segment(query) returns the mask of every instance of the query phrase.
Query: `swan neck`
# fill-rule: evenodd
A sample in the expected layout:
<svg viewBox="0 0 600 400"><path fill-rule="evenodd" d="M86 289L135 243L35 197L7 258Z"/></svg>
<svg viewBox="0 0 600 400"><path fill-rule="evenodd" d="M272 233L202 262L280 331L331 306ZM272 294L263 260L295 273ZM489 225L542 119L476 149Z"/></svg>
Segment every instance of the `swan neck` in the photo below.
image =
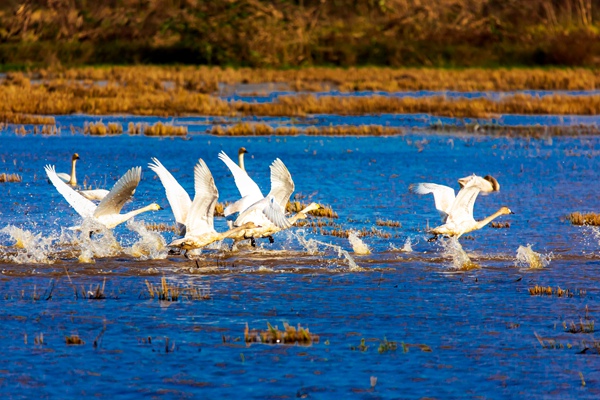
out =
<svg viewBox="0 0 600 400"><path fill-rule="evenodd" d="M244 158L244 153L242 152L241 151L238 155L238 163L240 168L244 171L245 171Z"/></svg>
<svg viewBox="0 0 600 400"><path fill-rule="evenodd" d="M502 209L499 210L493 214L482 220L477 222L477 229L479 229L485 226L495 219L496 218L503 214Z"/></svg>
<svg viewBox="0 0 600 400"><path fill-rule="evenodd" d="M123 221L126 221L131 218L142 213L153 210L153 206L152 205L148 205L148 206L143 207L129 212L124 214L120 214L124 217Z"/></svg>
<svg viewBox="0 0 600 400"><path fill-rule="evenodd" d="M76 159L73 159L72 161L71 170L70 179L68 183L69 184L72 186L77 186L76 169Z"/></svg>
<svg viewBox="0 0 600 400"><path fill-rule="evenodd" d="M221 235L222 239L228 238L237 234L239 232L248 229L248 224L244 224L244 225L230 229L229 230L222 233Z"/></svg>

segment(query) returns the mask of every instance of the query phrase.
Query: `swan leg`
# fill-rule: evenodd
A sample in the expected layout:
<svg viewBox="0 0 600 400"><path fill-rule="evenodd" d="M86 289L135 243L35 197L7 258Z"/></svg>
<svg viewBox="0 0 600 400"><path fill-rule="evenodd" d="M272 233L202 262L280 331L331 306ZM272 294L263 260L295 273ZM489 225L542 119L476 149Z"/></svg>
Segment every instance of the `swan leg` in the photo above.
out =
<svg viewBox="0 0 600 400"><path fill-rule="evenodd" d="M268 237L269 241L271 244L274 243L275 240L274 239L270 234Z"/></svg>
<svg viewBox="0 0 600 400"><path fill-rule="evenodd" d="M168 252L169 255L181 255L182 250L179 248L170 248Z"/></svg>
<svg viewBox="0 0 600 400"><path fill-rule="evenodd" d="M437 241L438 237L437 233L436 235L435 233L434 236L428 239L428 242L432 242Z"/></svg>
<svg viewBox="0 0 600 400"><path fill-rule="evenodd" d="M252 237L250 238L251 244L252 247L256 247L256 242L254 237Z"/></svg>

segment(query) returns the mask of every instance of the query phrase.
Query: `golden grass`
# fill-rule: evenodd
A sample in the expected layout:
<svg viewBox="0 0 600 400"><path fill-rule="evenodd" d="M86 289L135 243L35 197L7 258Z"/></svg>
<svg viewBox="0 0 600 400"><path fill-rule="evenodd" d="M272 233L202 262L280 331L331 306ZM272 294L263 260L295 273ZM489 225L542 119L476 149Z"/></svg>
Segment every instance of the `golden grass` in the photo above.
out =
<svg viewBox="0 0 600 400"><path fill-rule="evenodd" d="M74 334L74 335L67 336L65 337L67 346L68 345L82 345L86 343L79 337L80 336Z"/></svg>
<svg viewBox="0 0 600 400"><path fill-rule="evenodd" d="M55 115L78 113L105 115L120 113L169 116L192 114L222 116L303 116L320 113L346 115L357 115L387 113L426 113L434 115L461 117L487 117L504 113L534 114L595 115L600 114L600 96L572 96L558 95L539 97L520 94L506 96L497 101L484 98L469 99L438 96L419 98L401 98L384 96L348 97L301 95L280 97L272 103L257 103L227 102L217 97L190 91L182 87L166 89L161 85L152 84L153 81L131 76L126 79L127 85L111 81L104 86L90 85L62 78L52 79L42 84L33 84L27 87L18 86L11 81L0 85L0 115L50 114ZM240 124L233 126L212 128L215 135L240 135L244 134L263 135L279 134L356 135L388 135L401 133L400 129L377 126L308 128L282 127L276 129L264 124ZM186 128L159 123L149 127L142 127L131 124L128 130L131 134L164 135L186 135ZM110 130L106 126L106 132L100 127L96 134L109 134ZM126 76L133 74L137 67L133 68ZM554 74L562 75L557 69Z"/></svg>
<svg viewBox="0 0 600 400"><path fill-rule="evenodd" d="M302 328L299 323L297 329L284 322L284 330L279 330L277 326L274 327L267 322L268 330L250 330L248 324L246 324L244 332L245 343L283 344L290 344L309 345L319 342L319 336L310 333L308 328Z"/></svg>
<svg viewBox="0 0 600 400"><path fill-rule="evenodd" d="M215 125L211 130L211 134L219 136L243 136L256 135L254 136L267 135L292 136L299 135L336 136L386 136L402 134L404 131L400 128L386 127L379 125L341 126L317 127L312 126L304 128L293 127L282 127L272 128L271 126L261 123L241 123L229 126L223 126Z"/></svg>
<svg viewBox="0 0 600 400"><path fill-rule="evenodd" d="M558 287L555 289L549 286L547 287L536 285L528 289L530 295L535 296L540 296L544 295L548 296L565 297L573 297L573 292L567 289L565 290Z"/></svg>
<svg viewBox="0 0 600 400"><path fill-rule="evenodd" d="M3 173L1 174L0 175L0 183L7 183L22 182L22 178L21 175L15 174L11 174Z"/></svg>
<svg viewBox="0 0 600 400"><path fill-rule="evenodd" d="M34 125L55 125L55 118L50 116L31 115L29 114L16 113L9 111L4 112L0 113L0 122L11 124Z"/></svg>
<svg viewBox="0 0 600 400"><path fill-rule="evenodd" d="M320 205L322 206L318 209L310 211L308 214L316 217L329 218L333 219L338 218L338 214L329 206L325 205ZM291 201L286 204L286 212L291 213L295 213L299 212L303 209L309 205L305 204L298 201Z"/></svg>
<svg viewBox="0 0 600 400"><path fill-rule="evenodd" d="M143 125L143 134L147 136L186 136L188 131L186 126L177 126L170 124L163 124L162 122L158 122L153 125Z"/></svg>
<svg viewBox="0 0 600 400"><path fill-rule="evenodd" d="M179 231L177 227L177 226L171 224L159 223L146 223L145 225L146 229L153 231L160 232L177 232Z"/></svg>
<svg viewBox="0 0 600 400"><path fill-rule="evenodd" d="M573 225L583 225L600 226L600 214L594 213L589 213L583 214L579 212L575 212L568 215L567 218Z"/></svg>
<svg viewBox="0 0 600 400"><path fill-rule="evenodd" d="M397 227L401 227L403 225L398 221L388 220L376 219L376 222L375 222L377 226Z"/></svg>
<svg viewBox="0 0 600 400"><path fill-rule="evenodd" d="M580 319L580 322L576 324L572 320L570 324L563 322L563 326L566 332L573 333L591 333L595 332L595 325L594 321L584 321Z"/></svg>
<svg viewBox="0 0 600 400"><path fill-rule="evenodd" d="M156 298L161 301L175 302L181 299L194 300L207 300L211 298L207 290L195 287L184 287L168 283L165 277L163 275L160 285L156 286L147 280L145 282L149 295L152 299Z"/></svg>
<svg viewBox="0 0 600 400"><path fill-rule="evenodd" d="M510 222L501 222L493 221L488 225L493 228L498 229L510 228Z"/></svg>

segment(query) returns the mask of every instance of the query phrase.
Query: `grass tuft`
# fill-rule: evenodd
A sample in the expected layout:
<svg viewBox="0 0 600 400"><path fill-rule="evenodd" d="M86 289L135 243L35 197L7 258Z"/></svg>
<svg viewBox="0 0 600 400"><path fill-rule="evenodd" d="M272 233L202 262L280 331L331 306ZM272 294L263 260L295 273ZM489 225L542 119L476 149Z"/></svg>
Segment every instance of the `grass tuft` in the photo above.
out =
<svg viewBox="0 0 600 400"><path fill-rule="evenodd" d="M167 282L167 280L163 275L160 285L156 286L147 280L145 281L149 296L154 299L155 297L160 301L176 302L181 299L192 300L207 300L211 298L208 290L197 287L182 287L178 285L174 285Z"/></svg>
<svg viewBox="0 0 600 400"><path fill-rule="evenodd" d="M585 225L596 226L600 226L600 214L594 213L593 212L589 213L583 214L579 212L575 212L568 215L567 218L573 225L578 225L582 226Z"/></svg>
<svg viewBox="0 0 600 400"><path fill-rule="evenodd" d="M279 330L277 326L273 327L270 323L267 322L267 330L250 330L248 324L246 323L244 333L245 343L252 343L277 344L288 344L311 345L319 342L319 336L310 333L308 328L302 328L299 323L297 329L284 322L284 330Z"/></svg>
<svg viewBox="0 0 600 400"><path fill-rule="evenodd" d="M22 182L22 179L21 175L17 174L11 174L3 173L1 174L0 175L0 183L9 183Z"/></svg>

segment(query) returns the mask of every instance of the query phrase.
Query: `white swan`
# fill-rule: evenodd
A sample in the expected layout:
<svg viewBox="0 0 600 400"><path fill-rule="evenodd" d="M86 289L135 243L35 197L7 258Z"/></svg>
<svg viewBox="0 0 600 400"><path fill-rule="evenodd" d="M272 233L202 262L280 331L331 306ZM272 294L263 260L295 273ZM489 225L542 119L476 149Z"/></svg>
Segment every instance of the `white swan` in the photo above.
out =
<svg viewBox="0 0 600 400"><path fill-rule="evenodd" d="M239 227L234 228L222 233L216 232L214 228L214 212L218 197L218 192L212 175L205 162L200 158L194 169L195 196L187 215L185 222L186 230L185 237L180 239L175 240L168 245L171 247L178 247L187 250L195 249L204 247L214 242L233 236L246 229L256 228L253 222L249 222Z"/></svg>
<svg viewBox="0 0 600 400"><path fill-rule="evenodd" d="M244 148L246 147L241 147L238 151L238 164L241 169L245 171L244 158L244 154L248 153L248 151Z"/></svg>
<svg viewBox="0 0 600 400"><path fill-rule="evenodd" d="M147 206L121 215L120 212L125 203L132 197L141 179L141 167L135 167L131 169L118 180L105 198L97 205L84 197L70 187L57 176L54 166L48 165L45 168L46 174L59 193L64 196L67 201L82 218L93 218L109 229L113 228L120 224L141 213L148 211L160 210L162 208L158 204L154 203Z"/></svg>
<svg viewBox="0 0 600 400"><path fill-rule="evenodd" d="M446 222L448 214L456 198L454 189L448 186L432 183L418 183L409 185L409 190L414 193L421 195L433 193L436 208L440 214L442 222ZM474 174L468 177L457 179L461 189L468 186L477 186L481 192L487 193L499 191L500 186L497 180L493 177L488 175L483 178Z"/></svg>
<svg viewBox="0 0 600 400"><path fill-rule="evenodd" d="M71 172L70 174L64 173L57 173L58 178L62 180L64 182L73 187L77 187L76 168L76 163L79 158L80 158L77 152L72 155L71 162Z"/></svg>
<svg viewBox="0 0 600 400"><path fill-rule="evenodd" d="M166 196L176 221L179 235L184 236L186 233L186 220L190 209L192 205L192 201L189 195L173 176L160 162L157 158L152 158L153 163L149 163L148 167L156 173L160 180L165 190Z"/></svg>
<svg viewBox="0 0 600 400"><path fill-rule="evenodd" d="M108 190L104 189L93 189L89 190L78 190L78 194L79 193L84 197L89 200L96 201L100 201L104 199L109 192Z"/></svg>
<svg viewBox="0 0 600 400"><path fill-rule="evenodd" d="M459 192L451 206L447 211L447 216L444 224L428 231L436 236L429 240L435 240L438 235L454 236L458 238L462 235L469 232L480 229L496 218L501 215L514 214L508 207L502 207L495 213L480 221L476 221L473 216L473 211L475 200L482 189L476 181L472 181L464 186Z"/></svg>
<svg viewBox="0 0 600 400"><path fill-rule="evenodd" d="M237 212L242 212L258 201L264 198L263 194L258 186L247 173L222 151L218 155L219 159L224 162L232 173L241 198L237 201L231 204L224 209L224 216L227 217Z"/></svg>

